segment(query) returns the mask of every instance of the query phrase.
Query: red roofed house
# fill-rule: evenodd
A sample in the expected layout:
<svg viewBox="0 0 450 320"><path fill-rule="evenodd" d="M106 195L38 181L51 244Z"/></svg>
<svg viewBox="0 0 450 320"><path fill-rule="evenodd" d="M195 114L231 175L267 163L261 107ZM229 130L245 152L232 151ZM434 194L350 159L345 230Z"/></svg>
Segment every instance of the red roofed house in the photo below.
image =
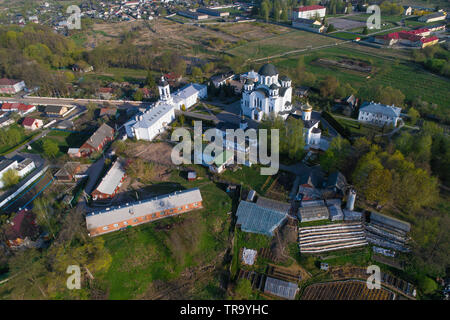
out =
<svg viewBox="0 0 450 320"><path fill-rule="evenodd" d="M308 19L320 17L319 18L325 17L326 12L326 8L322 6L318 5L311 5L309 6L303 6L296 8L293 9L293 20L300 18Z"/></svg>
<svg viewBox="0 0 450 320"><path fill-rule="evenodd" d="M35 241L39 235L39 228L36 222L36 218L34 214L26 210L22 210L15 215L11 220L10 225L6 230L5 235L6 235L7 245L12 248L17 248L23 246L32 247Z"/></svg>
<svg viewBox="0 0 450 320"><path fill-rule="evenodd" d="M80 151L81 155L85 157L90 155L92 153L97 151L101 151L106 144L114 139L114 129L106 124L102 124L92 136L80 147Z"/></svg>
<svg viewBox="0 0 450 320"><path fill-rule="evenodd" d="M182 78L182 76L173 72L172 72L165 74L164 77L169 84L173 86L176 82L179 82Z"/></svg>
<svg viewBox="0 0 450 320"><path fill-rule="evenodd" d="M36 110L36 106L32 105L28 105L20 103L3 103L1 110L3 111L12 112L17 112L23 115L27 114Z"/></svg>
<svg viewBox="0 0 450 320"><path fill-rule="evenodd" d="M25 129L31 130L35 130L40 128L43 126L43 122L42 120L28 117L27 117L23 120L22 124Z"/></svg>
<svg viewBox="0 0 450 320"><path fill-rule="evenodd" d="M102 99L110 100L113 96L113 90L112 88L108 88L104 87L105 88L99 88L98 93L99 91L99 97Z"/></svg>
<svg viewBox="0 0 450 320"><path fill-rule="evenodd" d="M410 31L402 31L391 33L384 35L375 37L374 42L383 44L389 46L398 43L405 45L423 48L437 43L439 39L435 36L425 37L430 34L430 29L424 28Z"/></svg>
<svg viewBox="0 0 450 320"><path fill-rule="evenodd" d="M26 87L24 82L25 81L3 78L1 79L0 80L0 94L13 94L17 93L21 91Z"/></svg>

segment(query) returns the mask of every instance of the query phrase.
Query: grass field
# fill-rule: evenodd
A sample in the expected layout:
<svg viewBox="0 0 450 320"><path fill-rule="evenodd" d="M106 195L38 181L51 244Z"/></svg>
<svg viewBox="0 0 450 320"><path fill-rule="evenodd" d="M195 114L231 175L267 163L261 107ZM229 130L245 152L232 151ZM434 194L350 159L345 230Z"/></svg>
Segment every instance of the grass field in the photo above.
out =
<svg viewBox="0 0 450 320"><path fill-rule="evenodd" d="M313 33L297 30L299 31L293 31L279 35L271 36L255 41L250 42L244 45L233 48L226 52L233 55L241 56L248 59L256 59L288 52L293 50L306 49L312 47L317 47L341 42L340 40L328 37L322 36Z"/></svg>
<svg viewBox="0 0 450 320"><path fill-rule="evenodd" d="M195 182L188 182L179 176L175 171L171 180L178 182L187 188L198 186L202 193L204 209L187 213L181 216L164 219L157 222L145 224L122 232L117 232L103 236L105 240L105 245L112 256L113 260L109 270L99 276L101 280L109 289L109 299L129 299L143 297L151 297L153 293L153 285L161 281L182 283L183 279L182 272L189 268L196 268L206 265L220 265L221 261L219 255L226 249L228 240L229 222L227 212L231 211L231 198L212 182L199 180ZM200 279L206 283L198 282L197 295L202 296L209 296L213 293L219 294L217 279L212 276Z"/></svg>
<svg viewBox="0 0 450 320"><path fill-rule="evenodd" d="M338 47L327 48L304 55L305 59L305 66L307 71L315 74L318 79L322 79L329 75L333 75L342 83L349 83L356 89L358 89L358 94L368 99L372 98L374 89L378 86L389 86L401 90L408 100L421 97L423 100L434 103L443 108L450 105L450 96L448 92L449 81L441 76L436 75L409 61L402 59L400 52L397 59L390 57L377 56L374 52L376 48L361 48L356 44L346 44ZM375 67L369 78L364 74L358 73L350 70L334 67L327 67L311 63L318 58L351 58L363 60L368 62ZM298 59L298 55L287 58L281 58L274 61L280 70L287 71L296 67Z"/></svg>

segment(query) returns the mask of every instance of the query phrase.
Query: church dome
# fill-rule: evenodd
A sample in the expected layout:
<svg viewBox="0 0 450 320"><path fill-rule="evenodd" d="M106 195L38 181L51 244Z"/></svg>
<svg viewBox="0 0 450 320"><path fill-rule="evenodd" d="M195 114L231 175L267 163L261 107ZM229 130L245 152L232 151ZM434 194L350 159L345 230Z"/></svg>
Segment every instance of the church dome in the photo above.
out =
<svg viewBox="0 0 450 320"><path fill-rule="evenodd" d="M264 64L260 69L258 73L263 76L273 76L278 75L278 72L276 68L273 64Z"/></svg>

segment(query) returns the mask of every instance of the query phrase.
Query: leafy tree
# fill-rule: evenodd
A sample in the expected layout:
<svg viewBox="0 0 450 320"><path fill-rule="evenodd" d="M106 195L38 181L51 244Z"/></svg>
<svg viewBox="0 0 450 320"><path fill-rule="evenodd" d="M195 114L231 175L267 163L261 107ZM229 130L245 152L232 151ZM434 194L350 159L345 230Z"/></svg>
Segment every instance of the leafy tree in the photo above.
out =
<svg viewBox="0 0 450 320"><path fill-rule="evenodd" d="M325 98L329 98L331 99L335 97L336 91L339 86L339 83L337 79L333 76L329 75L321 82L320 91L321 96Z"/></svg>
<svg viewBox="0 0 450 320"><path fill-rule="evenodd" d="M408 110L408 115L410 119L412 125L416 124L417 121L420 116L419 112L417 110L412 107Z"/></svg>
<svg viewBox="0 0 450 320"><path fill-rule="evenodd" d="M57 143L54 141L50 139L45 139L43 143L43 149L44 153L47 157L52 158L56 157L59 151L59 147Z"/></svg>
<svg viewBox="0 0 450 320"><path fill-rule="evenodd" d="M143 94L142 90L139 89L135 91L133 95L133 100L136 101L142 101L143 99Z"/></svg>
<svg viewBox="0 0 450 320"><path fill-rule="evenodd" d="M239 279L236 286L235 293L235 298L239 300L247 300L251 298L252 294L252 287L250 281L247 279Z"/></svg>
<svg viewBox="0 0 450 320"><path fill-rule="evenodd" d="M203 78L203 74L202 70L198 67L193 67L192 70L192 79L193 77L194 81L201 82L202 78Z"/></svg>
<svg viewBox="0 0 450 320"><path fill-rule="evenodd" d="M329 33L336 31L336 29L333 24L329 24L328 28L327 28L326 32Z"/></svg>
<svg viewBox="0 0 450 320"><path fill-rule="evenodd" d="M3 184L6 189L15 185L20 181L20 177L17 171L12 169L9 169L3 174L2 179Z"/></svg>

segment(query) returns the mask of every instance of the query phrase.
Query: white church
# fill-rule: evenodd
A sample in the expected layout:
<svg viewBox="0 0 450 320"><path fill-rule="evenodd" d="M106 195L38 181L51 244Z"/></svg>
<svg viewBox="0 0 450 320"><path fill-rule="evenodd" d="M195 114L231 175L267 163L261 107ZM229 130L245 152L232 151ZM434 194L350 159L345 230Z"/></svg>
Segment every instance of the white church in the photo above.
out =
<svg viewBox="0 0 450 320"><path fill-rule="evenodd" d="M253 120L260 121L266 116L272 114L280 117L285 120L289 116L302 121L304 126L303 133L307 149L319 149L321 146L321 130L319 127L320 120L312 117L312 107L308 104L301 107L301 116L293 110L292 99L292 84L290 79L286 76L280 76L275 66L271 64L264 64L257 73L252 70L245 75L246 80L242 96L241 103L242 113Z"/></svg>
<svg viewBox="0 0 450 320"><path fill-rule="evenodd" d="M142 140L151 141L159 134L163 132L168 125L175 119L175 110L181 110L183 107L187 110L192 106L200 99L206 98L207 94L207 86L199 84L191 84L187 85L173 94L171 95L169 83L162 76L158 86L160 98L154 105L144 112L140 113L126 123L124 125L127 135L127 137Z"/></svg>
<svg viewBox="0 0 450 320"><path fill-rule="evenodd" d="M264 115L274 114L286 119L292 109L292 93L291 80L286 76L279 77L279 74L275 66L271 64L264 64L256 74L253 70L247 74L247 79L244 85L244 89L242 94L241 105L242 113L246 116L250 117L252 120L261 121Z"/></svg>

